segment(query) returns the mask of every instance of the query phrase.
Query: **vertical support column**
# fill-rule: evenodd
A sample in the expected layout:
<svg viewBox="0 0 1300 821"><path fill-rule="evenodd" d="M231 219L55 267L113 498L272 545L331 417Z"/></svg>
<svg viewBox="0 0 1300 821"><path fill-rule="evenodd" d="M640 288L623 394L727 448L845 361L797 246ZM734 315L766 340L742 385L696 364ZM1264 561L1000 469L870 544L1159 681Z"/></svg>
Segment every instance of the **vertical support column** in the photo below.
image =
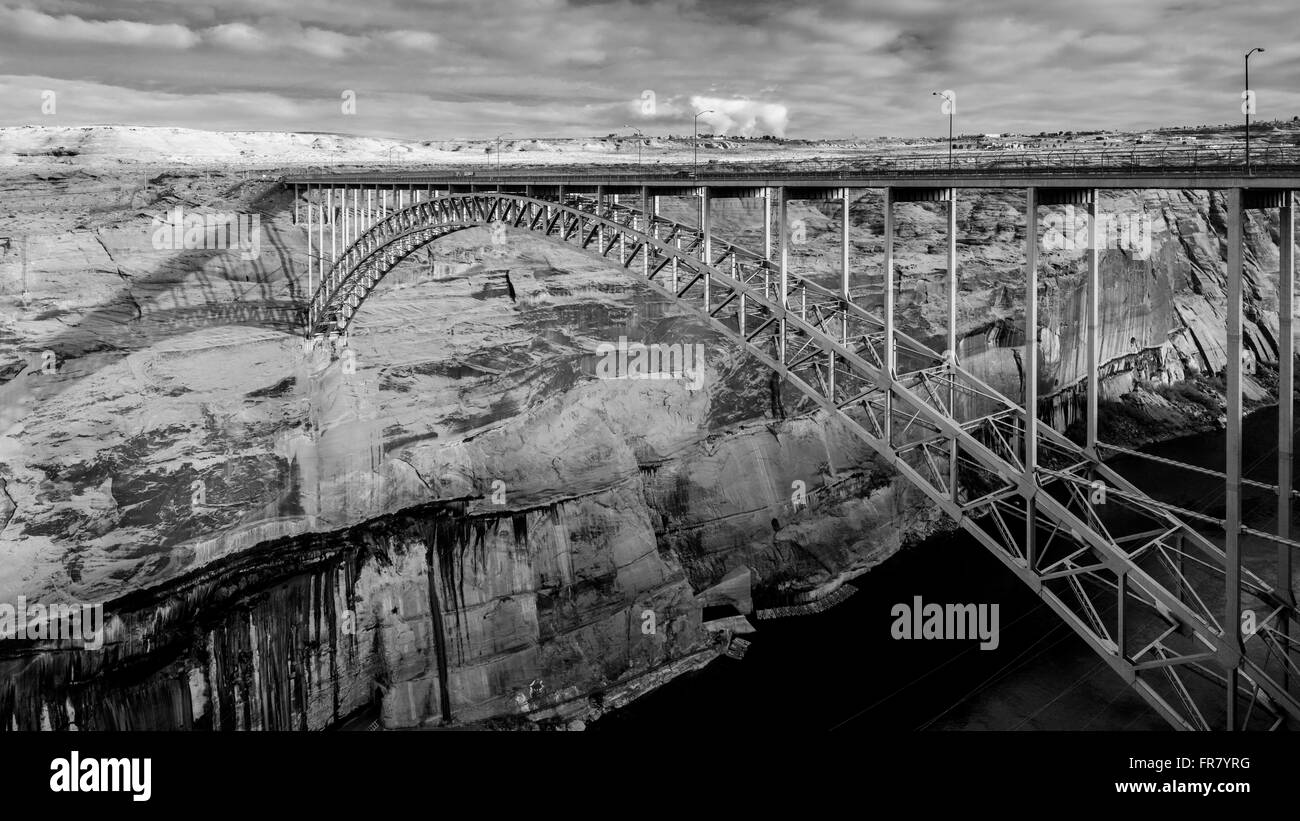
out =
<svg viewBox="0 0 1300 821"><path fill-rule="evenodd" d="M1098 413L1100 369L1099 305L1101 288L1099 261L1100 233L1099 206L1099 190L1093 189L1090 193L1088 208L1088 244L1086 255L1088 269L1086 288L1086 356L1087 378L1085 452L1095 459L1099 457L1097 450L1098 438Z"/></svg>
<svg viewBox="0 0 1300 821"><path fill-rule="evenodd" d="M674 295L677 295L679 274L678 265L678 258L674 256L671 263L673 290ZM680 249L680 236L674 233L673 243L674 247ZM659 210L659 198L656 197L655 209L657 215Z"/></svg>
<svg viewBox="0 0 1300 821"><path fill-rule="evenodd" d="M842 202L841 225L842 232L841 243L841 272L840 295L846 304L850 302L850 271L849 262L850 240L850 196L849 189L842 189ZM842 315L841 328L841 344L847 345L848 323L848 313L846 309Z"/></svg>
<svg viewBox="0 0 1300 821"><path fill-rule="evenodd" d="M776 188L778 198L777 213L780 251L779 268L780 286L781 290L779 304L782 310L782 315L779 321L778 349L778 361L785 365L787 332L786 313L788 306L788 257L789 235L787 220L787 201L786 190L784 186Z"/></svg>
<svg viewBox="0 0 1300 821"><path fill-rule="evenodd" d="M881 358L884 365L884 409L882 427L885 445L892 445L892 390L895 373L894 324L894 218L893 208L894 198L892 188L886 188L884 200L884 230L883 303L884 331Z"/></svg>
<svg viewBox="0 0 1300 821"><path fill-rule="evenodd" d="M306 225L307 227L307 294L309 301L314 293L312 285L313 273L313 257L312 214L312 206L310 197L311 189L309 184L306 189L307 193L305 202L307 217Z"/></svg>
<svg viewBox="0 0 1300 821"><path fill-rule="evenodd" d="M954 186L948 190L947 231L948 270L947 275L947 348L950 353L953 371L947 397L949 414L954 420L961 421L956 407L957 395L956 387L957 339L957 308L958 284L956 242L957 190ZM959 503L958 482L959 452L958 439L954 436L949 445L949 484L951 500L955 503Z"/></svg>
<svg viewBox="0 0 1300 821"><path fill-rule="evenodd" d="M703 237L703 254L705 266L712 266L711 206L710 189L706 186L702 190L700 196L700 207L701 229ZM703 275L704 307L706 313L711 312L711 274L706 268Z"/></svg>
<svg viewBox="0 0 1300 821"><path fill-rule="evenodd" d="M344 248L348 246L350 238L350 217L349 198L350 188L345 185L340 192L341 228L342 226L342 240Z"/></svg>
<svg viewBox="0 0 1300 821"><path fill-rule="evenodd" d="M626 232L621 230L618 232L619 246L619 253L620 263L626 267L628 260L626 254ZM617 222L617 206L619 206L619 193L611 195L612 204L615 209L615 219ZM634 231L635 229L635 217L632 217L629 222Z"/></svg>
<svg viewBox="0 0 1300 821"><path fill-rule="evenodd" d="M331 231L331 267L337 258L337 233L336 229L337 223L334 206L334 197L335 189L331 187L328 194L329 216L329 220Z"/></svg>
<svg viewBox="0 0 1300 821"><path fill-rule="evenodd" d="M595 208L593 208L593 213L599 217L603 212L605 205L604 187L598 184L597 189ZM603 223L597 222L597 229L598 252L603 257L605 253L605 233Z"/></svg>
<svg viewBox="0 0 1300 821"><path fill-rule="evenodd" d="M373 190L368 189L366 193L366 210L365 214L367 227L367 231L374 223L373 214Z"/></svg>
<svg viewBox="0 0 1300 821"><path fill-rule="evenodd" d="M659 239L657 219L659 214L660 206L660 199L657 194L651 198L651 234L655 241ZM647 277L649 272L647 269Z"/></svg>
<svg viewBox="0 0 1300 821"><path fill-rule="evenodd" d="M1294 414L1293 400L1294 390L1294 351L1293 328L1294 293L1294 192L1287 191L1279 215L1279 415L1278 514L1279 536L1290 540L1292 507ZM1277 588L1288 603L1293 603L1291 576L1291 547L1279 544Z"/></svg>
<svg viewBox="0 0 1300 821"><path fill-rule="evenodd" d="M957 296L958 286L956 240L956 219L957 213L956 188L949 188L948 193L947 224L947 346L954 363L957 357Z"/></svg>
<svg viewBox="0 0 1300 821"><path fill-rule="evenodd" d="M299 224L299 203L298 199L299 193L299 188L297 183L293 183L293 224L295 225Z"/></svg>
<svg viewBox="0 0 1300 821"><path fill-rule="evenodd" d="M643 233L653 235L650 228L653 221L653 213L650 206L650 198L648 186L643 185L640 192L641 200L641 210L644 218ZM648 243L643 245L643 274L648 280L650 272L651 247Z"/></svg>
<svg viewBox="0 0 1300 821"><path fill-rule="evenodd" d="M850 301L850 276L849 259L850 237L850 209L851 201L848 187L841 190L841 260L840 295L844 303L841 313L840 344L847 346L849 319L848 305ZM835 402L835 373L837 361L836 355L833 350L828 357L828 398Z"/></svg>
<svg viewBox="0 0 1300 821"><path fill-rule="evenodd" d="M770 278L769 271L772 258L772 211L771 207L772 191L771 187L765 187L763 195L763 245L764 271L764 298L771 299L769 282Z"/></svg>
<svg viewBox="0 0 1300 821"><path fill-rule="evenodd" d="M1126 634L1127 630L1126 617L1126 600L1128 577L1127 571L1121 571L1118 575L1117 594L1117 618L1116 641L1118 655L1121 660L1128 661L1127 650L1128 650Z"/></svg>
<svg viewBox="0 0 1300 821"><path fill-rule="evenodd" d="M772 225L772 211L771 206L772 188L765 188L763 196L763 210L764 214L763 231L763 251L764 259L770 261L772 257L772 233L771 229Z"/></svg>
<svg viewBox="0 0 1300 821"><path fill-rule="evenodd" d="M1291 316L1295 309L1295 191L1287 191L1278 212L1278 535L1284 539L1291 539L1291 487L1293 480L1291 457L1295 450L1295 339ZM1295 605L1295 595L1291 588L1291 545L1278 543L1278 591L1287 604ZM1282 687L1290 686L1290 667L1286 664L1291 658L1290 642L1284 642L1282 673ZM1291 626L1285 610L1278 614L1278 628L1287 639L1291 639Z"/></svg>
<svg viewBox="0 0 1300 821"><path fill-rule="evenodd" d="M1291 539L1294 415L1293 401L1294 391L1293 295L1294 291L1294 192L1286 191L1279 213L1279 406L1278 489L1278 535L1284 539ZM1275 586L1285 602L1293 606L1291 546L1280 542L1277 548L1277 577ZM1284 661L1282 668L1282 686L1289 687L1289 667L1286 662L1290 659L1289 642L1285 642ZM1279 612L1278 628L1288 640L1290 636L1287 610Z"/></svg>
<svg viewBox="0 0 1300 821"><path fill-rule="evenodd" d="M1225 595L1224 630L1231 635L1231 645L1238 649L1241 643L1240 620L1240 526L1241 457L1240 448L1242 428L1242 392L1241 381L1242 359L1242 189L1234 188L1228 191L1227 302L1227 414L1225 484ZM1227 730L1236 730L1238 670L1235 665L1227 671Z"/></svg>
<svg viewBox="0 0 1300 821"><path fill-rule="evenodd" d="M1038 284L1037 257L1038 236L1037 225L1037 190L1031 187L1026 189L1026 267L1025 306L1024 407L1025 414L1024 437L1024 470L1021 491L1026 501L1026 557L1030 571L1036 570L1037 558L1036 529L1036 496L1038 367L1038 313L1037 306Z"/></svg>
<svg viewBox="0 0 1300 821"><path fill-rule="evenodd" d="M353 237L354 242L359 238L362 232L361 227L360 216L361 212L360 207L360 199L361 189L359 185L353 192L353 211L352 215Z"/></svg>
<svg viewBox="0 0 1300 821"><path fill-rule="evenodd" d="M324 283L325 270L324 263L324 227L326 216L324 206L322 190L318 188L317 193L318 239L316 257L316 267L318 286Z"/></svg>

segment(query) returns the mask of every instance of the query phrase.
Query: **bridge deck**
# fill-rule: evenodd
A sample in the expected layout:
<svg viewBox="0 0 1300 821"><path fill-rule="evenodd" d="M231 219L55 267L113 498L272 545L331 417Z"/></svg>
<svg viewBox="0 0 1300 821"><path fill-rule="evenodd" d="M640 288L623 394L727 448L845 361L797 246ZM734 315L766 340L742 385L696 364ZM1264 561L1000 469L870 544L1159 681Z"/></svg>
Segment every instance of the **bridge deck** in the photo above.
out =
<svg viewBox="0 0 1300 821"><path fill-rule="evenodd" d="M293 185L354 185L377 186L407 185L474 192L501 190L522 190L526 186L563 186L576 190L592 186L623 187L646 187L650 189L694 187L717 189L766 187L867 189L892 187L953 188L990 188L1211 189L1251 188L1300 190L1300 167L1257 169L1249 176L1241 167L1220 169L1110 170L1093 168L1055 169L921 170L856 172L778 173L765 171L692 174L688 172L649 175L619 171L574 171L457 175L453 172L396 172L384 171L286 176L281 182Z"/></svg>

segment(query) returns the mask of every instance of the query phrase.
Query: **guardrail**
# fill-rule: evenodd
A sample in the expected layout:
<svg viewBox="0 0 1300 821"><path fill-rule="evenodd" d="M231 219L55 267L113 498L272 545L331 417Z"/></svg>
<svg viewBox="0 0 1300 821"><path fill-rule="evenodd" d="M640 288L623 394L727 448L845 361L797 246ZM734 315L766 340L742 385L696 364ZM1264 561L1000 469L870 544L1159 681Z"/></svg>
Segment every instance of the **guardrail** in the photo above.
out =
<svg viewBox="0 0 1300 821"><path fill-rule="evenodd" d="M962 176L987 176L1012 172L1023 175L1064 176L1082 174L1166 173L1211 176L1242 176L1247 169L1244 144L1207 144L1192 146L1138 146L1115 149L1063 148L983 151L962 149L949 158L945 151L903 154L844 155L824 158L769 160L759 157L746 161L664 165L603 164L576 169L582 160L575 156L573 165L496 168L492 166L408 171L380 168L340 173L288 173L282 181L383 179L392 180L435 177L446 182L482 183L493 182L539 182L587 177L652 181L673 181L706 178L713 180L759 180L779 176L793 181L805 176L809 181L875 175ZM1252 147L1249 170L1255 176L1300 175L1300 146L1263 145Z"/></svg>

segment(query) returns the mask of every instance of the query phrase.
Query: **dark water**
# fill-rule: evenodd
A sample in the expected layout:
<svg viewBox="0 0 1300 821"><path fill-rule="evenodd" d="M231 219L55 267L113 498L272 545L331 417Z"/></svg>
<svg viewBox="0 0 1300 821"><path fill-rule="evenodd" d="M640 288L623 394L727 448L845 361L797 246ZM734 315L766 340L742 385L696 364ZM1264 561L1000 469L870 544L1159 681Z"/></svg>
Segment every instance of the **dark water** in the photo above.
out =
<svg viewBox="0 0 1300 821"><path fill-rule="evenodd" d="M1070 629L968 533L943 534L904 551L853 582L857 594L826 613L753 623L758 629L743 660L722 657L701 671L683 677L592 724L592 729L613 731L746 730L760 726L796 730L866 732L879 730L1040 729L1168 729L1167 725ZM996 649L980 650L977 641L897 640L891 638L892 608L919 595L924 603L998 603L1000 642ZM1220 516L1224 490L1220 480L1130 457L1111 462L1121 473L1160 499ZM1247 476L1264 482L1276 481L1277 413L1269 408L1251 415L1245 423L1243 461ZM1147 450L1164 457L1221 470L1224 463L1224 433L1208 433L1170 441ZM1267 490L1249 491L1242 500L1247 524L1271 530L1276 508ZM1256 558L1271 557L1275 548L1262 542L1251 547Z"/></svg>

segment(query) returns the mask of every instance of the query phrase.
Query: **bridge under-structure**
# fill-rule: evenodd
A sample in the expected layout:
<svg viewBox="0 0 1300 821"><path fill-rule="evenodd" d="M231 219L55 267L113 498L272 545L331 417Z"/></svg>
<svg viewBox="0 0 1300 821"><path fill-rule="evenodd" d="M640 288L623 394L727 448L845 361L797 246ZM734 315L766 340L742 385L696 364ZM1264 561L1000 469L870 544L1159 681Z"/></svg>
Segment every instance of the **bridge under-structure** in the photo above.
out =
<svg viewBox="0 0 1300 821"><path fill-rule="evenodd" d="M593 251L687 306L849 428L1020 578L1174 728L1194 730L1293 728L1300 722L1300 673L1292 627L1298 618L1292 587L1292 506L1294 203L1300 169L1199 168L1167 170L1008 169L885 173L644 175L633 172L521 172L468 176L453 172L330 174L281 178L294 193L294 221L307 230L310 303L305 334L344 344L359 307L393 267L417 249L456 230L497 224L537 233ZM1223 193L1227 206L1227 426L1225 471L1216 472L1226 488L1223 520L1151 498L1102 460L1106 452L1124 450L1098 440L1100 330L1099 193L1106 189L1202 189ZM1086 259L1086 433L1080 445L1038 419L1039 334L1025 333L1023 398L1013 402L964 368L957 355L957 200L962 189L1020 189L1025 193L1025 329L1038 328L1038 209L1082 205L1089 213ZM1245 480L1242 473L1242 315L1243 219L1249 209L1279 209L1279 442L1276 486ZM936 202L947 214L947 350L934 351L898 328L895 315L895 203ZM788 203L799 199L840 203L841 287L827 289L790 269ZM878 316L855 303L849 293L849 203L866 188L884 190L883 309ZM742 248L713 233L712 202L726 198L761 198L765 215L762 250ZM1244 485L1269 488L1277 498L1276 534L1244 526L1241 504ZM1276 545L1270 582L1243 564L1243 539L1250 535ZM699 224L685 225L660 216L659 197L697 197ZM1222 546L1187 522L1193 519L1222 528ZM1256 615L1255 630L1240 627L1247 610Z"/></svg>

